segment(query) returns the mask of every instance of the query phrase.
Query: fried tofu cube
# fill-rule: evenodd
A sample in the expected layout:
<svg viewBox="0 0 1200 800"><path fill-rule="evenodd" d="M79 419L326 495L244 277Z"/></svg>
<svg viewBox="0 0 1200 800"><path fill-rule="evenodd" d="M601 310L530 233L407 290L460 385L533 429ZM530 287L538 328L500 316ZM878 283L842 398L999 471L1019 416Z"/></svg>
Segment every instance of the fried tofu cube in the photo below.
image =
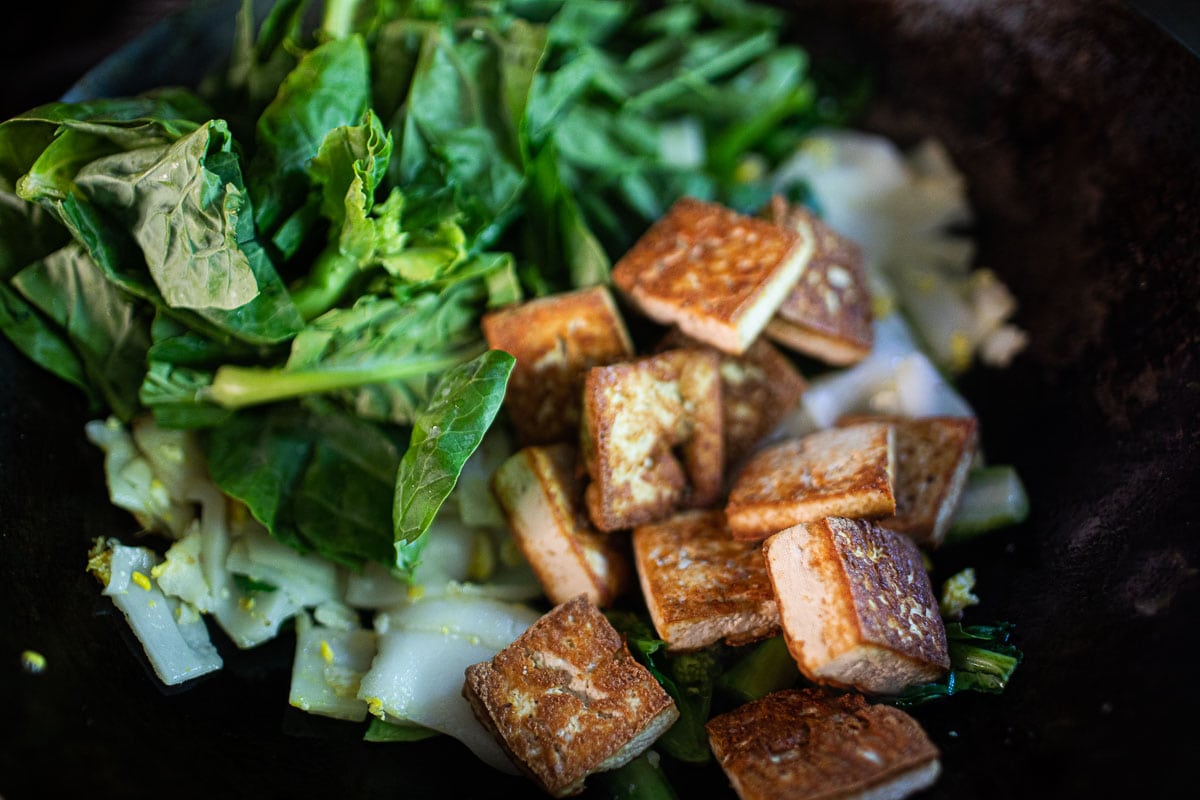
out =
<svg viewBox="0 0 1200 800"><path fill-rule="evenodd" d="M763 338L759 338L741 355L730 355L718 351L721 383L725 453L726 465L737 465L797 406L807 386L805 379L787 357ZM700 343L674 328L660 341L659 350L685 347L700 347Z"/></svg>
<svg viewBox="0 0 1200 800"><path fill-rule="evenodd" d="M860 249L854 242L838 233L803 206L787 204L782 198L775 197L768 209L767 218L779 225L797 230L814 241L813 252L800 278L793 286L764 331L767 337L796 351L834 365L842 366L856 363L870 354L873 345L872 306Z"/></svg>
<svg viewBox="0 0 1200 800"><path fill-rule="evenodd" d="M916 720L902 710L882 704L869 704L860 694L835 694L816 689L781 690L711 719L706 726L713 752L741 800L847 800L864 797L873 800L899 800L933 785L941 774L940 753Z"/></svg>
<svg viewBox="0 0 1200 800"><path fill-rule="evenodd" d="M684 512L664 521L636 528L632 533L635 564L645 601L658 635L672 651L698 650L723 638L730 645L743 645L779 633L779 614L760 544L733 540L720 510Z"/></svg>
<svg viewBox="0 0 1200 800"><path fill-rule="evenodd" d="M758 540L799 523L818 520L827 516L874 518L889 516L896 511L893 490L894 460L894 432L889 424L875 423L820 431L795 439L789 439L762 450L750 458L735 480L726 507L728 523L734 536L739 539Z"/></svg>
<svg viewBox="0 0 1200 800"><path fill-rule="evenodd" d="M468 666L463 692L481 723L490 730L515 763L547 793L560 798L581 792L590 773L618 768L646 750L679 716L675 703L644 666L634 659L621 636L596 607L582 595L549 611L492 660Z"/></svg>
<svg viewBox="0 0 1200 800"><path fill-rule="evenodd" d="M716 355L712 351L679 349L624 363L590 369L585 384L581 441L590 482L584 495L591 522L602 531L620 530L666 518L682 507L703 507L714 503L722 492L724 459L719 367ZM683 462L674 455L673 448L679 448Z"/></svg>
<svg viewBox="0 0 1200 800"><path fill-rule="evenodd" d="M895 429L896 463L894 486L896 509L894 516L880 520L881 526L909 535L920 544L936 549L943 541L951 523L978 448L978 423L974 417L934 417L916 418L868 416L855 416L839 420L838 426L880 422L891 424Z"/></svg>
<svg viewBox="0 0 1200 800"><path fill-rule="evenodd" d="M770 578L778 602L785 641L801 672L813 682L854 689L871 694L897 694L908 686L940 679L950 667L945 627L918 548L912 540L869 521L834 517L798 525L770 537L763 546Z"/></svg>
<svg viewBox="0 0 1200 800"><path fill-rule="evenodd" d="M558 605L582 594L598 606L606 606L622 593L632 577L628 558L620 540L595 530L588 520L583 505L583 477L577 468L578 452L573 445L564 443L525 448L510 456L492 476L492 490L507 520L514 540L524 555L550 601Z"/></svg>
<svg viewBox="0 0 1200 800"><path fill-rule="evenodd" d="M723 206L685 197L677 201L614 266L612 275L615 284L645 315L663 324L673 324L695 339L732 354L742 354L763 330L799 277L813 249L813 241L795 230L765 220L745 216Z"/></svg>
<svg viewBox="0 0 1200 800"><path fill-rule="evenodd" d="M604 285L539 298L485 314L480 324L489 347L509 352L516 360L507 388L505 404L521 445L577 441L580 415L580 394L586 372L591 367L619 362L634 357L634 348L624 322L609 290Z"/></svg>

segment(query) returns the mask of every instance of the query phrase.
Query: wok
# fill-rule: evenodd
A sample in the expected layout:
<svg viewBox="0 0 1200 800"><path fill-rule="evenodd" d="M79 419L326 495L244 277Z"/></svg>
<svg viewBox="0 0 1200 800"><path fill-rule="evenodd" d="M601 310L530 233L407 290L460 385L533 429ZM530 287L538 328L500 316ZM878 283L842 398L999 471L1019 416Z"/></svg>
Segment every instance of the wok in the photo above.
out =
<svg viewBox="0 0 1200 800"><path fill-rule="evenodd" d="M1015 292L1031 345L1008 370L974 369L960 385L981 416L983 445L991 461L1015 464L1027 483L1033 512L1022 526L938 555L939 571L976 566L982 603L973 619L1014 621L1025 660L1003 696L961 694L914 710L942 751L945 774L927 797L1175 795L1190 787L1200 733L1194 654L1200 641L1200 432L1200 61L1145 17L1113 0L1059 0L978 2L803 0L795 36L817 59L851 57L878 72L877 94L863 125L907 143L937 135L966 173L977 214L980 262L996 270ZM363 744L357 728L302 715L286 705L292 643L286 637L251 653L227 652L225 671L174 693L161 689L112 606L83 568L91 538L130 532L132 520L108 504L99 452L82 437L87 411L80 396L28 363L4 340L0 347L0 790L4 797L149 795L274 797L395 796L486 797L534 794L530 784L488 771L452 740L398 745ZM80 2L47 7L25 37L17 24L8 54L4 117L57 95L80 72L177 3L124 3L101 15ZM207 43L186 38L173 21L140 38L142 49L109 62L100 82L130 90L163 82L163 68L194 79ZM716 770L676 782L681 796L716 796L726 782ZM23 672L18 655L28 648L46 655L42 674Z"/></svg>

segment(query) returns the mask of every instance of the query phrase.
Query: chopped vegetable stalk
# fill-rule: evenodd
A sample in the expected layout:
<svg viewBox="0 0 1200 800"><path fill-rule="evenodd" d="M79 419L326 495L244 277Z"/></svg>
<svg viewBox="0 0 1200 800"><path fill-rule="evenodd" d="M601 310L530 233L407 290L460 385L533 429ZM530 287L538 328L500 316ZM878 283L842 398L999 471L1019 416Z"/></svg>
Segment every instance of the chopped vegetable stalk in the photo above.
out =
<svg viewBox="0 0 1200 800"><path fill-rule="evenodd" d="M172 497L166 484L157 477L153 464L138 448L132 436L118 419L110 417L107 421L92 420L84 427L89 440L105 452L104 463L110 499L113 504L132 513L144 529L167 532L175 536L182 536L195 516L181 497Z"/></svg>
<svg viewBox="0 0 1200 800"><path fill-rule="evenodd" d="M107 579L104 592L122 612L135 635L141 643L156 674L167 685L175 685L220 669L223 663L219 654L212 644L202 617L190 606L164 595L151 576L158 557L148 548L125 546L112 540L104 545L111 555L106 559Z"/></svg>
<svg viewBox="0 0 1200 800"><path fill-rule="evenodd" d="M806 186L827 223L862 246L874 296L880 306L900 305L938 368L960 374L978 359L995 367L1006 365L1025 345L1026 335L1007 320L1016 312L1016 302L1005 286L988 270L972 269L975 254L973 241L955 230L973 221L964 179L939 143L927 140L906 155L887 139L865 132L828 130L812 135L774 175L776 189L783 192L800 183Z"/></svg>
<svg viewBox="0 0 1200 800"><path fill-rule="evenodd" d="M463 596L448 596L415 602L376 616L375 626L379 636L379 652L361 683L359 693L372 715L387 721L406 721L448 734L467 745L480 759L499 770L515 774L516 770L490 733L479 723L462 693L465 667L488 660L509 644L540 616L526 606Z"/></svg>
<svg viewBox="0 0 1200 800"><path fill-rule="evenodd" d="M614 800L677 800L677 795L660 766L660 759L657 753L652 750L646 752L617 769L597 773L594 777L597 787L604 795Z"/></svg>
<svg viewBox="0 0 1200 800"><path fill-rule="evenodd" d="M1029 500L1023 484L1015 468L1009 465L997 465L972 469L946 538L946 543L961 542L983 533L1021 523L1027 518L1029 511Z"/></svg>
<svg viewBox="0 0 1200 800"><path fill-rule="evenodd" d="M227 570L233 574L245 576L256 582L269 585L288 594L295 604L302 607L313 607L339 597L341 589L338 571L334 564L313 554L302 554L270 537L258 524L248 526L233 543L226 560Z"/></svg>
<svg viewBox="0 0 1200 800"><path fill-rule="evenodd" d="M373 631L358 628L347 630L315 624L306 613L297 615L296 634L296 648L289 694L289 705L313 714L352 721L362 721L368 717L367 703L357 697L362 677L370 667L376 651L376 637Z"/></svg>
<svg viewBox="0 0 1200 800"><path fill-rule="evenodd" d="M914 417L939 415L975 416L970 406L918 348L907 324L899 313L893 313L875 322L875 344L871 354L853 367L819 376L813 380L801 399L804 413L819 428L830 428L843 415L854 413L894 414Z"/></svg>
<svg viewBox="0 0 1200 800"><path fill-rule="evenodd" d="M721 675L717 686L730 692L743 701L755 700L775 691L792 687L796 684L800 676L796 663L782 637L774 637L754 647L750 653L738 661Z"/></svg>

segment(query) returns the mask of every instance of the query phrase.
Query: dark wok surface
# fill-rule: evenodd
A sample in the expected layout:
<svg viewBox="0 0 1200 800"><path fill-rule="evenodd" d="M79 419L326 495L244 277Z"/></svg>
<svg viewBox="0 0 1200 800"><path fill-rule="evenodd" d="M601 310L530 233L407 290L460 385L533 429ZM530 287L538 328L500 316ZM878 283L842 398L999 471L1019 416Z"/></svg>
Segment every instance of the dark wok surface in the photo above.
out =
<svg viewBox="0 0 1200 800"><path fill-rule="evenodd" d="M1190 794L1192 761L1200 752L1192 655L1200 644L1200 432L1200 60L1121 3L1090 0L962 2L854 0L802 3L800 38L817 57L850 55L886 66L867 125L909 143L928 133L941 137L966 173L980 219L980 262L1000 272L1022 303L1018 320L1032 335L1031 347L1008 371L976 370L962 384L983 422L984 447L992 461L1016 463L1030 490L1033 514L1020 528L938 556L939 572L975 565L983 604L967 620L1013 619L1026 658L1006 695L962 695L915 711L943 751L944 775L929 797L1097 796ZM287 708L291 642L286 638L250 655L226 651L226 670L179 693L161 690L111 605L82 567L90 538L131 532L132 520L107 504L99 453L81 435L87 412L80 398L26 362L4 341L0 345L0 795L10 800L63 794L292 797L385 796L494 797L533 793L528 785L476 766L466 750L446 741L391 746L361 744L354 726L328 725ZM77 73L150 21L144 5L118 2L116 16L97 16L54 45L72 54L71 73L27 54L21 64L29 84L57 96ZM2 95L6 117L32 103L28 86L14 87L10 66ZM724 777L708 773L678 786L681 796L714 796ZM22 673L18 654L27 648L44 653L49 666L40 676Z"/></svg>

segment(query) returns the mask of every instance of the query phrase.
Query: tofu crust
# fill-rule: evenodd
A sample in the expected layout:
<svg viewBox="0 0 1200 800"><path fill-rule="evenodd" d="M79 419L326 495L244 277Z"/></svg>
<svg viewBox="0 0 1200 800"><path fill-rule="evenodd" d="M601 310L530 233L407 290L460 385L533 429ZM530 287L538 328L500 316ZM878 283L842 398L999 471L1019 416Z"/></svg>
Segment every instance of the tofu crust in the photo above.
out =
<svg viewBox="0 0 1200 800"><path fill-rule="evenodd" d="M510 456L494 473L491 483L492 490L508 522L511 533L551 602L559 605L581 594L603 608L621 595L631 582L632 572L626 548L619 539L597 532L589 522L583 504L584 480L579 468L578 450L574 445L560 444L527 447Z"/></svg>
<svg viewBox="0 0 1200 800"><path fill-rule="evenodd" d="M725 454L726 466L738 465L799 404L801 396L807 388L807 382L792 362L766 339L760 337L741 355L730 355L712 348L718 354L721 383ZM660 342L658 350L704 346L674 327Z"/></svg>
<svg viewBox="0 0 1200 800"><path fill-rule="evenodd" d="M793 286L764 331L767 336L780 344L833 365L843 366L855 363L868 356L873 346L872 309L861 249L854 242L838 233L802 205L790 205L778 195L769 204L765 218L784 227L795 229L814 240L813 252L800 278Z"/></svg>
<svg viewBox="0 0 1200 800"><path fill-rule="evenodd" d="M835 694L815 689L781 690L711 719L706 726L713 752L741 800L848 800L852 798L898 800L933 785L941 773L940 753L916 720L902 710L882 704L870 704L859 694Z"/></svg>
<svg viewBox="0 0 1200 800"><path fill-rule="evenodd" d="M582 596L552 609L491 660L467 667L463 692L481 723L490 730L518 767L551 796L561 797L579 793L590 773L617 768L647 749L679 716L674 702L650 673L633 658L622 638L595 605Z"/></svg>
<svg viewBox="0 0 1200 800"><path fill-rule="evenodd" d="M657 633L672 651L697 650L722 639L732 645L747 644L779 633L779 613L761 549L757 543L737 541L731 537L721 510L684 512L668 520L636 528L632 535L635 563L642 591Z"/></svg>
<svg viewBox="0 0 1200 800"><path fill-rule="evenodd" d="M734 481L726 507L727 522L735 538L759 541L790 526L831 516L859 518L877 518L893 515L896 506L893 490L894 458L894 431L888 423L875 423L820 431L798 439L789 439L762 450L750 458Z"/></svg>
<svg viewBox="0 0 1200 800"><path fill-rule="evenodd" d="M731 354L743 353L762 331L798 279L814 248L812 239L786 227L761 219L745 216L723 206L687 197L679 199L613 267L613 283L647 316L663 324L673 324L696 339Z"/></svg>
<svg viewBox="0 0 1200 800"><path fill-rule="evenodd" d="M590 482L585 491L585 501L591 521L599 530L611 532L666 518L682 507L705 507L717 501L723 489L724 455L719 367L715 352L680 348L630 362L590 369L585 382L581 443ZM672 452L679 447L683 462Z"/></svg>
<svg viewBox="0 0 1200 800"><path fill-rule="evenodd" d="M580 394L587 370L591 367L619 362L634 357L634 348L624 322L607 286L593 287L539 298L485 314L480 323L489 347L509 352L516 360L506 391L505 403L519 442L524 445L577 441L580 416Z"/></svg>
<svg viewBox="0 0 1200 800"><path fill-rule="evenodd" d="M834 518L794 526L769 538L763 546L768 572L779 606L785 640L802 673L816 683L855 689L871 694L894 695L909 686L941 678L950 667L946 634L930 581L917 546L912 540L869 521Z"/></svg>
<svg viewBox="0 0 1200 800"><path fill-rule="evenodd" d="M934 549L941 545L949 528L978 448L978 423L975 418L946 416L917 418L870 416L854 416L841 419L837 424L844 427L858 424L884 422L893 425L895 433L896 459L894 485L896 508L894 516L879 520L882 526L908 535L921 544Z"/></svg>

